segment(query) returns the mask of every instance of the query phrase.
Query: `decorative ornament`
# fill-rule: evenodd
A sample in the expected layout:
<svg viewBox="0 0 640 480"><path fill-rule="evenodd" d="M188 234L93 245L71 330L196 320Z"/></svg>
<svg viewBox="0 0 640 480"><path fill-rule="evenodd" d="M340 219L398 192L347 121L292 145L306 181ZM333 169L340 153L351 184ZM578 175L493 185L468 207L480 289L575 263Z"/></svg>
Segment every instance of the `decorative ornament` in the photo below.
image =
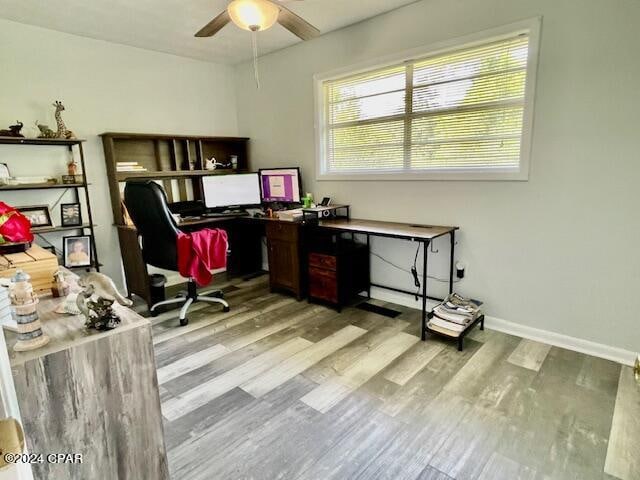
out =
<svg viewBox="0 0 640 480"><path fill-rule="evenodd" d="M31 231L31 223L27 218L13 207L1 201L0 202L0 245L4 243L20 243L24 242L29 243L33 242L34 237Z"/></svg>
<svg viewBox="0 0 640 480"><path fill-rule="evenodd" d="M215 170L216 168L216 159L213 157L205 159L205 170Z"/></svg>
<svg viewBox="0 0 640 480"><path fill-rule="evenodd" d="M36 125L40 132L40 135L36 138L46 138L44 139L56 138L56 132L53 131L48 125L40 124L36 121Z"/></svg>
<svg viewBox="0 0 640 480"><path fill-rule="evenodd" d="M49 342L49 337L43 333L37 310L38 299L29 281L30 276L18 268L15 275L12 279L12 283L9 290L9 294L12 306L11 307L13 318L17 323L18 331L18 341L13 347L16 352L33 350L41 347L45 345Z"/></svg>
<svg viewBox="0 0 640 480"><path fill-rule="evenodd" d="M71 139L76 138L73 132L67 129L66 125L62 118L61 112L66 110L64 106L61 101L55 101L53 105L55 108L55 116L57 127L57 131L55 134L55 138L67 139Z"/></svg>
<svg viewBox="0 0 640 480"><path fill-rule="evenodd" d="M102 273L90 273L80 280L80 286L84 288L77 296L76 304L81 313L86 317L85 326L88 328L94 328L98 330L110 330L116 328L121 321L113 309L114 302L117 301L120 305L131 306L133 302L120 294L111 279Z"/></svg>
<svg viewBox="0 0 640 480"><path fill-rule="evenodd" d="M67 164L68 174L70 176L75 176L77 173L77 164L74 158L71 158L69 163Z"/></svg>
<svg viewBox="0 0 640 480"><path fill-rule="evenodd" d="M68 295L70 290L69 285L66 281L64 277L64 273L60 270L55 272L53 279L52 296L55 298L66 296Z"/></svg>
<svg viewBox="0 0 640 480"><path fill-rule="evenodd" d="M23 122L17 121L15 125L11 125L8 129L4 129L0 130L0 136L11 137L24 138L24 136L20 132L23 126Z"/></svg>

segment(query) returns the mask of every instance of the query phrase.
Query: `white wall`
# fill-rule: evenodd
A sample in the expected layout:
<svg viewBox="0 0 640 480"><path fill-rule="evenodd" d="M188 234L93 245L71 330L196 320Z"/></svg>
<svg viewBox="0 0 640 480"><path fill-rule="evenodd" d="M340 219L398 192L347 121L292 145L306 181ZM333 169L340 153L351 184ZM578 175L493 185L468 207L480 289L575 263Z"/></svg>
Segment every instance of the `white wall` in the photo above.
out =
<svg viewBox="0 0 640 480"><path fill-rule="evenodd" d="M7 21L0 19L0 129L20 119L25 125L23 132L28 136L36 136L35 120L48 124L55 130L52 101L63 100L67 110L62 117L78 137L87 139L85 149L94 220L98 225L98 251L105 273L122 282L119 248L111 211L102 143L97 135L107 131L155 133L179 133L199 135L237 135L236 108L232 68L89 39ZM14 147L0 146L0 162L9 163L13 175L66 174L64 149L57 147ZM53 203L60 192L10 194L2 192L0 199L16 205ZM52 219L59 225L61 215L56 208Z"/></svg>
<svg viewBox="0 0 640 480"><path fill-rule="evenodd" d="M251 137L254 162L259 166L302 165L306 191L352 204L354 217L398 221L460 225L458 258L468 264L468 276L456 287L461 293L485 300L487 314L512 322L635 351L640 350L637 301L640 284L639 153L640 57L640 2L633 0L425 0L370 20L260 58L262 90L255 90L250 64L238 66L236 76L240 134ZM385 55L461 36L539 15L543 16L530 179L526 182L315 182L313 75ZM413 260L413 247L390 241L376 241L372 249L408 269ZM410 276L374 260L374 280L412 287ZM447 241L435 243L440 252L430 274L446 276ZM444 294L444 286L433 281L434 293Z"/></svg>

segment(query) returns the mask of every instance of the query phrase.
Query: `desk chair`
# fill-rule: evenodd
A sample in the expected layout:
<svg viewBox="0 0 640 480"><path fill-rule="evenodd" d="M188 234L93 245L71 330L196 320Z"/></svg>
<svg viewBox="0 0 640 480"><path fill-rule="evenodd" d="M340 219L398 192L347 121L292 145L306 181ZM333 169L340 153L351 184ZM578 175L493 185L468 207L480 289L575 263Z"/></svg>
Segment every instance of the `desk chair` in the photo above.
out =
<svg viewBox="0 0 640 480"><path fill-rule="evenodd" d="M126 182L124 194L124 202L142 241L142 252L145 263L165 270L178 271L177 240L179 230L169 208L164 190L157 184L150 180L136 180ZM188 324L186 316L189 308L193 303L198 301L221 304L225 312L229 311L229 305L224 299L221 291L208 292L199 294L197 290L197 286L193 278L189 278L187 291L185 296L162 301L151 306L150 311L152 315L156 315L156 310L159 306L180 303L184 303L179 314L180 325L184 326Z"/></svg>

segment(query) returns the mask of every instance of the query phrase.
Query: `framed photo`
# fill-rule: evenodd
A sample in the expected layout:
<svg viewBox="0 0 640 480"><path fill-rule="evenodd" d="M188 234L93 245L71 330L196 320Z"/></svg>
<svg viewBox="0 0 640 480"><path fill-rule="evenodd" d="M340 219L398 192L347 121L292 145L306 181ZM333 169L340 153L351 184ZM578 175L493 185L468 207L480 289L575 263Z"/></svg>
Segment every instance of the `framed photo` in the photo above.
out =
<svg viewBox="0 0 640 480"><path fill-rule="evenodd" d="M80 203L66 203L61 205L61 226L66 227L78 226L82 225L81 208Z"/></svg>
<svg viewBox="0 0 640 480"><path fill-rule="evenodd" d="M16 209L26 217L28 218L33 228L44 227L49 227L53 226L50 214L49 207L46 205L38 205L36 206L28 206L16 207Z"/></svg>
<svg viewBox="0 0 640 480"><path fill-rule="evenodd" d="M82 235L80 236L69 236L63 237L63 262L65 267L80 267L91 266L91 237L87 235Z"/></svg>

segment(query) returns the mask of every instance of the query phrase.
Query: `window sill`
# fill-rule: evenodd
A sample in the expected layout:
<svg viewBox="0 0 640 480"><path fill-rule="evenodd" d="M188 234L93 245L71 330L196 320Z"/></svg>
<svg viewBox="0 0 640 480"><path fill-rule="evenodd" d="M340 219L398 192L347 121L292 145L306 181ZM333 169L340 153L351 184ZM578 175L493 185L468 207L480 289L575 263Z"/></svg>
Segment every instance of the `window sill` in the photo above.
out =
<svg viewBox="0 0 640 480"><path fill-rule="evenodd" d="M355 173L351 174L343 173L318 173L316 181L528 181L528 172L516 171L493 171L473 172L469 171L465 172L458 171L454 172L448 171L439 171L441 172L418 173Z"/></svg>

